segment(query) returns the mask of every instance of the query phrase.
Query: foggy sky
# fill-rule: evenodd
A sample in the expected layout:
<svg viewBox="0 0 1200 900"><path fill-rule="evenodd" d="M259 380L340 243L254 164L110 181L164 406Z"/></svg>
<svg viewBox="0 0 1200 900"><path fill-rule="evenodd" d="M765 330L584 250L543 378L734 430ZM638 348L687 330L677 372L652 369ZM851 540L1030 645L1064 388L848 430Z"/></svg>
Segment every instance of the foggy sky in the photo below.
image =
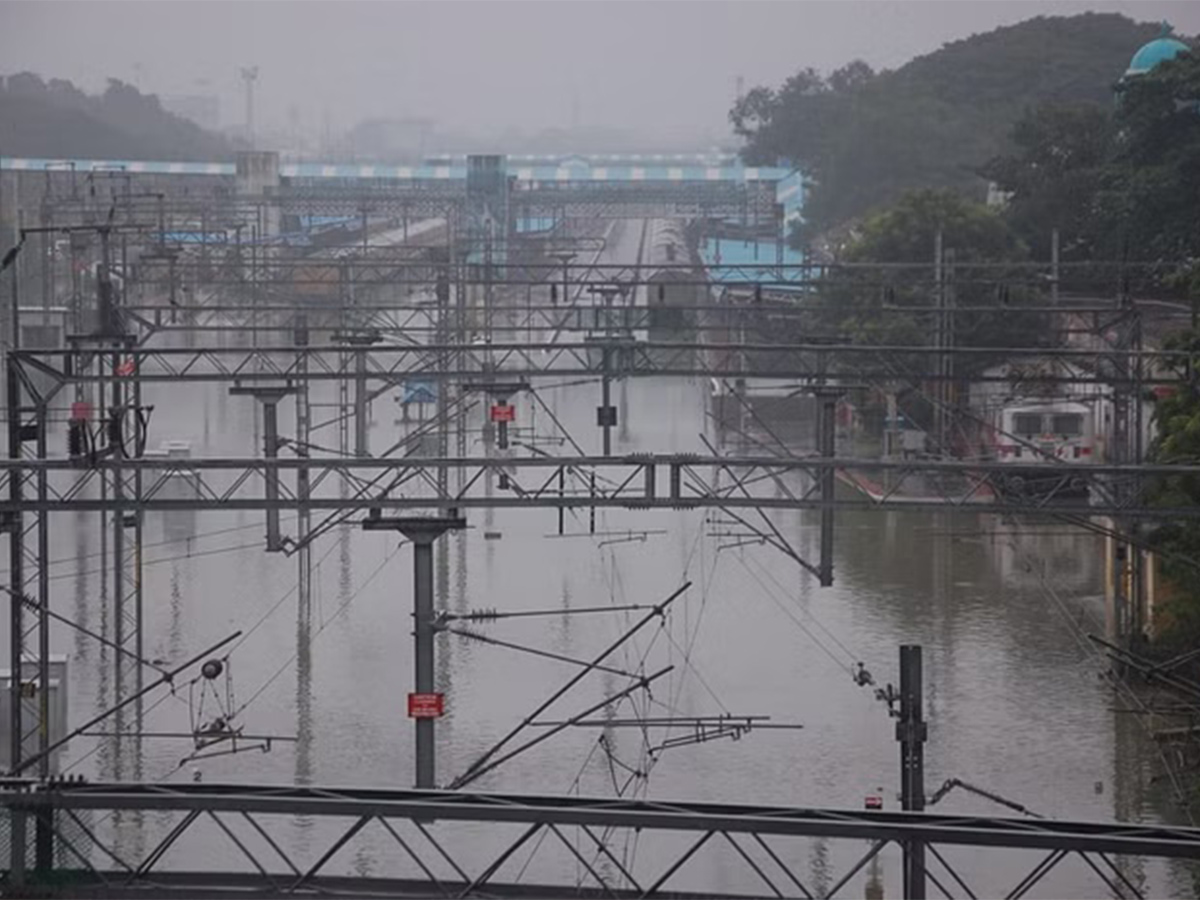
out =
<svg viewBox="0 0 1200 900"><path fill-rule="evenodd" d="M951 41L1040 14L1065 15L1089 10L1121 12L1142 22L1167 19L1186 35L1200 32L1200 3L1129 0L1122 2L1058 2L959 0L944 2L841 0L834 2L718 2L605 0L386 2L260 2L86 0L82 2L0 2L0 75L30 70L96 90L111 75L159 94L218 94L223 124L241 124L244 116L238 66L259 65L256 118L261 128L282 127L292 106L307 129L319 128L324 118L337 130L368 117L426 116L437 120L437 130L486 134L570 126L574 113L580 125L634 129L650 138L695 139L728 134L726 118L739 74L748 86L777 83L804 65L827 71L858 57L877 67L894 67Z"/></svg>

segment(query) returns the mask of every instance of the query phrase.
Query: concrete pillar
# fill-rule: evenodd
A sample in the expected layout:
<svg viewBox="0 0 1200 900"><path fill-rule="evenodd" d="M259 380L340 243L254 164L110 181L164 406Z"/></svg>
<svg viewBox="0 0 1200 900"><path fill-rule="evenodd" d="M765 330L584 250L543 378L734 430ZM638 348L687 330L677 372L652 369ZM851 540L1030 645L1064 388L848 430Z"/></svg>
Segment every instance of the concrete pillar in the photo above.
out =
<svg viewBox="0 0 1200 900"><path fill-rule="evenodd" d="M271 151L245 151L237 153L235 169L235 190L239 199L260 200L277 190L280 185L280 174L279 153ZM277 204L264 208L264 232L261 237L272 237L280 234L280 212Z"/></svg>

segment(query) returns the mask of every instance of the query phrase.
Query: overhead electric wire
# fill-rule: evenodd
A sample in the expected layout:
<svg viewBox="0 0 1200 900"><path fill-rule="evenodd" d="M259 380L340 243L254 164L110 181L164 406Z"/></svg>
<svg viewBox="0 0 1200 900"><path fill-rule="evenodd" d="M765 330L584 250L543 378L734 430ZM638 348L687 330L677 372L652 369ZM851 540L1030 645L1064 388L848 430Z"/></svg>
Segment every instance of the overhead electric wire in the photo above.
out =
<svg viewBox="0 0 1200 900"><path fill-rule="evenodd" d="M372 572L363 583L338 606L329 618L324 621L310 637L308 642L309 648L331 623L337 620L349 606L375 579L408 541L400 541L397 545ZM296 661L301 651L297 649L274 674L270 676L262 686L235 710L234 716L240 715L269 688L272 683Z"/></svg>
<svg viewBox="0 0 1200 900"><path fill-rule="evenodd" d="M1086 656L1095 661L1108 661L1108 657L1097 649L1077 625L1067 611L1061 599L1048 582L1043 573L1039 572L1039 582L1045 595L1050 598L1080 642ZM1157 742L1153 742L1174 790L1178 804L1188 818L1190 824L1194 826L1196 821L1187 793L1161 746ZM1121 695L1147 716L1152 713L1124 680L1111 672L1111 666L1107 666L1100 671ZM1150 735L1148 726L1140 715L1138 720L1144 730ZM1023 552L1014 546L1014 552Z"/></svg>
<svg viewBox="0 0 1200 900"><path fill-rule="evenodd" d="M738 560L746 570L749 575L757 582L764 592L796 626L800 628L820 650L828 656L834 664L852 674L854 670L852 663L844 663L802 622L791 612L789 605L781 602L757 574L750 569L739 554Z"/></svg>
<svg viewBox="0 0 1200 900"><path fill-rule="evenodd" d="M1010 545L1016 553L1026 555L1029 571L1037 570L1040 584L1044 593L1052 600L1083 650L1085 658L1105 659L1087 638L1067 610L1061 599L1049 584L1042 569L1029 562L1029 554L1010 541ZM1193 826L1197 822L1179 778L1163 750L1156 742L1156 750L1171 783L1177 800ZM1045 514L1099 534L1137 545L1134 541L1113 529L1086 520L1082 517L1055 513L1052 507L1045 510ZM1110 666L1101 671L1118 692L1143 713L1137 720L1149 734L1149 728L1143 718L1151 713L1124 680L1112 672ZM918 375L898 376L908 383L912 389L936 406L948 408L924 389ZM1200 560L1194 560L1174 554L1166 555L1199 570ZM975 414L958 410L959 413L982 424L990 424ZM1005 436L1024 444L1028 443L1018 436L1001 431ZM1140 549L1154 549L1143 545Z"/></svg>
<svg viewBox="0 0 1200 900"><path fill-rule="evenodd" d="M862 659L861 654L856 654L839 639L832 631L828 629L813 612L805 607L800 607L816 627L820 629L823 633L845 653L848 658L857 662ZM755 558L755 563L759 566L764 576L771 580L783 596L788 596L789 592L779 581L771 571Z"/></svg>
<svg viewBox="0 0 1200 900"><path fill-rule="evenodd" d="M1200 573L1200 560L1156 547L1131 535L1124 534L1110 527L1091 521L1080 515L1056 512L1052 506L1048 506L1038 512L1039 515L1045 515L1101 535L1111 537L1142 550L1152 551L1161 557L1196 570ZM897 374L898 379L907 381L911 389L935 406L947 410L952 409L928 393L920 383L920 376L913 374ZM1026 439L1002 429L996 429L998 433L1042 455L1041 449ZM955 409L959 416L990 427L992 423L969 411ZM1049 457L1048 462L1062 462L1056 457ZM987 512L990 510L974 510L978 512ZM990 483L990 478L985 478L985 482Z"/></svg>
<svg viewBox="0 0 1200 900"><path fill-rule="evenodd" d="M176 538L170 538L141 544L143 550L151 548L198 541L211 537L262 527L262 522L253 522L248 524L229 527ZM47 569L81 560L97 558L103 555L100 551L89 553L69 556L51 560L46 563ZM6 568L0 568L0 577L7 576L10 571ZM295 518L294 513L282 518L288 519ZM84 574L90 574L91 570ZM51 576L52 578L61 576Z"/></svg>
<svg viewBox="0 0 1200 900"><path fill-rule="evenodd" d="M247 550L262 549L263 544L259 541L255 542L192 552L175 556L161 557L143 560L141 564L143 568L150 566L203 558L228 553L242 552ZM48 576L48 581L75 579L85 576L104 573L108 570L100 567Z"/></svg>

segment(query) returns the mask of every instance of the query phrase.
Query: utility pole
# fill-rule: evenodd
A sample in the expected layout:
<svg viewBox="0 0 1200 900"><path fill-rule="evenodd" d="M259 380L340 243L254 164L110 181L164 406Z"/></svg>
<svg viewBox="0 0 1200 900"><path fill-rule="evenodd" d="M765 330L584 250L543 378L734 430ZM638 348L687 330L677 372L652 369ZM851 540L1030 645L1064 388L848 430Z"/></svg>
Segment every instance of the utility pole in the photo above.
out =
<svg viewBox="0 0 1200 900"><path fill-rule="evenodd" d="M24 590L25 532L24 516L16 511L4 524L9 533L10 603L10 660L9 757L11 770L16 771L23 758L24 730L23 720L24 644L25 635L23 594ZM12 283L9 351L6 355L6 405L8 433L8 458L22 459L21 414L21 384L16 363L11 353L20 346L19 275L18 258L22 241L18 242L5 261L12 269ZM23 811L13 809L10 825L11 851L9 880L17 889L24 883L26 862L26 817ZM15 504L22 501L22 478L9 477L8 499Z"/></svg>
<svg viewBox="0 0 1200 900"><path fill-rule="evenodd" d="M408 694L408 716L416 719L415 753L416 789L431 789L435 787L436 768L435 719L443 713L443 696L435 691L435 651L434 640L438 627L434 602L433 544L448 530L460 530L466 527L466 519L456 515L433 517L382 517L373 509L370 516L362 522L363 529L369 531L391 530L401 533L414 544L414 646L415 692Z"/></svg>
<svg viewBox="0 0 1200 900"><path fill-rule="evenodd" d="M831 586L833 582L834 516L835 473L832 467L827 467L820 473L822 505L820 516L820 545L819 582L821 587ZM820 456L831 459L836 456L836 408L841 389L836 387L822 386L816 390L819 407L818 430L818 452Z"/></svg>
<svg viewBox="0 0 1200 900"><path fill-rule="evenodd" d="M1053 228L1051 235L1051 305L1055 307L1059 306L1060 268L1060 232L1058 228Z"/></svg>
<svg viewBox="0 0 1200 900"><path fill-rule="evenodd" d="M603 456L611 456L611 429L617 425L617 410L611 403L611 378L613 339L612 318L612 299L618 294L623 292L620 286L604 285L591 290L600 295L604 302L604 333L601 339L601 386L602 390L601 404L597 409L597 425L602 428L603 440Z"/></svg>
<svg viewBox="0 0 1200 900"><path fill-rule="evenodd" d="M938 309L937 342L938 381L933 394L939 400L934 411L935 435L939 457L945 458L950 447L950 434L953 422L952 405L954 400L953 375L953 351L955 343L952 288L949 283L952 276L953 250L945 248L943 232L939 229L935 238L935 268L936 304Z"/></svg>
<svg viewBox="0 0 1200 900"><path fill-rule="evenodd" d="M231 396L250 395L263 404L263 455L266 460L277 459L281 444L278 431L278 403L287 395L295 392L295 388L290 385L280 386L256 386L244 387L236 385L228 390ZM264 473L264 494L268 504L266 510L266 552L281 552L283 548L279 509L277 503L280 493L279 470L269 466Z"/></svg>
<svg viewBox="0 0 1200 900"><path fill-rule="evenodd" d="M556 259L561 263L563 270L562 293L562 302L566 305L569 299L569 263L576 257L577 253L564 251L550 254L552 258ZM557 305L558 299L555 297L552 289L551 299L552 305Z"/></svg>
<svg viewBox="0 0 1200 900"><path fill-rule="evenodd" d="M369 457L369 393L367 383L368 366L367 348L382 341L381 335L375 329L348 329L333 336L334 340L348 347L353 356L354 399L353 403L354 441L353 454L359 458ZM342 408L340 415L345 416L349 410ZM343 378L341 383L345 384L347 379Z"/></svg>
<svg viewBox="0 0 1200 900"><path fill-rule="evenodd" d="M295 447L296 456L303 460L311 456L311 410L308 378L308 357L305 352L310 338L307 315L301 313L295 320L294 342L297 349L296 360L295 423L296 432ZM299 616L306 634L311 621L312 597L312 567L310 534L311 526L311 509L303 504L297 514L297 533L296 540L298 567L298 586ZM311 488L310 472L306 465L297 469L296 488L297 497L303 502L309 500Z"/></svg>
<svg viewBox="0 0 1200 900"><path fill-rule="evenodd" d="M1113 388L1110 463L1140 466L1142 453L1141 388L1141 329L1137 310L1130 297L1127 284L1123 283L1118 300L1117 339L1111 365L1113 374L1118 381ZM1142 553L1137 544L1137 521L1130 517L1118 515L1111 520L1114 533L1110 544L1112 550L1109 562L1110 605L1106 611L1106 628L1109 639L1124 649L1129 649L1141 634L1144 585L1141 572ZM1119 481L1113 485L1114 499L1123 504L1133 501L1139 492L1139 479Z"/></svg>
<svg viewBox="0 0 1200 900"><path fill-rule="evenodd" d="M254 93L255 85L259 72L258 66L240 67L240 75L245 87L245 118L246 138L248 145L252 151L255 147L254 112Z"/></svg>
<svg viewBox="0 0 1200 900"><path fill-rule="evenodd" d="M900 660L899 720L896 724L896 737L901 749L901 808L907 812L922 812L925 807L924 763L923 746L927 738L927 726L923 719L922 650L921 645L900 645ZM903 896L909 900L925 900L926 888L923 844L915 839L903 842Z"/></svg>

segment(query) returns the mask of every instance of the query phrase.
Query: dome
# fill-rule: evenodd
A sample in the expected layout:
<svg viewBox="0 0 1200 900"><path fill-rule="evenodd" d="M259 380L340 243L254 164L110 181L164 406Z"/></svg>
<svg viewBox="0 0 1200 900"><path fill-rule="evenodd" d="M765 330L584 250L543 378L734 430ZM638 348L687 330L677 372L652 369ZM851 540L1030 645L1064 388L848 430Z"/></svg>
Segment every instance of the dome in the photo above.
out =
<svg viewBox="0 0 1200 900"><path fill-rule="evenodd" d="M1170 36L1172 28L1164 22L1162 34L1157 38L1142 46L1134 55L1126 72L1126 76L1143 74L1163 62L1174 58L1181 53L1190 50L1188 46L1181 41Z"/></svg>

